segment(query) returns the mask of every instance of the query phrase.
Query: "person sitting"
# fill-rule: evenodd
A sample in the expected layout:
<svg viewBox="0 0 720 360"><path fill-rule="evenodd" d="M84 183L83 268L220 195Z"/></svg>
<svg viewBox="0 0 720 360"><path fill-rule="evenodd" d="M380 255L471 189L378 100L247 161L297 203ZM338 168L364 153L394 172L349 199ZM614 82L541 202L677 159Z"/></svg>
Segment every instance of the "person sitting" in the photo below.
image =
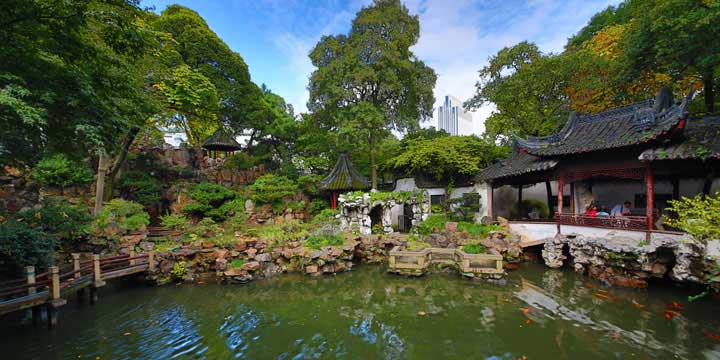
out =
<svg viewBox="0 0 720 360"><path fill-rule="evenodd" d="M625 201L622 205L618 204L614 207L613 208L610 213L611 216L627 216L631 214L631 202L629 201Z"/></svg>
<svg viewBox="0 0 720 360"><path fill-rule="evenodd" d="M597 209L597 207L594 202L587 206L585 213L584 214L584 215L594 217L596 217L598 212Z"/></svg>
<svg viewBox="0 0 720 360"><path fill-rule="evenodd" d="M596 215L601 218L606 218L610 216L610 215L605 207L600 207L600 208Z"/></svg>

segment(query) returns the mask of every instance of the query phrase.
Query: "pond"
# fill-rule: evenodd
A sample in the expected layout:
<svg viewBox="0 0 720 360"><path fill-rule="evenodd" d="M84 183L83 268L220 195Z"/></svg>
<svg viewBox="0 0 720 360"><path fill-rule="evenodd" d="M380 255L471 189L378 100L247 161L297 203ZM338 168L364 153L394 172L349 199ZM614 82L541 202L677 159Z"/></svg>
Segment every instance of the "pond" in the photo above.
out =
<svg viewBox="0 0 720 360"><path fill-rule="evenodd" d="M456 274L431 274L421 278L405 278L386 274L382 266L363 265L348 273L315 278L298 275L282 275L244 285L185 285L154 288L123 283L102 289L99 303L92 305L72 302L61 309L59 327L54 329L6 320L0 324L0 345L6 359L168 359L172 358L225 359L302 359L325 358L374 359L436 359L440 358L495 359L673 359L720 359L720 301L706 298L688 304L686 290L664 285L644 291L608 288L568 271L549 270L538 264L525 264L510 274L505 285L460 279Z"/></svg>

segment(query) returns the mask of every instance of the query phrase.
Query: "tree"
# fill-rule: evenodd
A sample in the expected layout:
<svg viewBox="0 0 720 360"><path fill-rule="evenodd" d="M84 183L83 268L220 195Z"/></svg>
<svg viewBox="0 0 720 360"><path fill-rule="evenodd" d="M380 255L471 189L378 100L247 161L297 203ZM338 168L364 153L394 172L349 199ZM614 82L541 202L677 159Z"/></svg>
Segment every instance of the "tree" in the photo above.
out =
<svg viewBox="0 0 720 360"><path fill-rule="evenodd" d="M522 136L542 136L556 131L567 118L569 107L566 89L570 75L567 58L550 54L542 54L534 43L522 42L514 46L504 48L489 59L489 64L479 71L480 79L476 84L476 94L464 104L467 108L476 109L482 105L491 103L495 105L496 109L485 122L485 135L492 140L507 143L512 133Z"/></svg>
<svg viewBox="0 0 720 360"><path fill-rule="evenodd" d="M234 129L237 134L249 132L259 127L266 121L268 108L261 91L251 80L247 65L239 54L231 50L208 26L204 19L191 9L178 5L170 5L158 16L149 16L148 21L153 30L166 34L166 38L160 38L159 45L167 47L160 62L172 71L164 73L166 77L157 83L161 92L165 86L169 110L176 110L170 112L167 121L171 123L178 120L174 116L182 114L187 118L183 122L192 133L193 141L200 142L218 126L218 121Z"/></svg>
<svg viewBox="0 0 720 360"><path fill-rule="evenodd" d="M8 0L0 3L0 40L4 45L0 52L0 164L32 163L45 153L58 152L77 157L87 154L89 150L112 147L118 134L126 131L131 125L141 123L154 111L154 104L148 99L141 74L135 64L147 48L147 34L139 19L142 13L136 0L89 1L73 2L58 0Z"/></svg>
<svg viewBox="0 0 720 360"><path fill-rule="evenodd" d="M720 2L707 0L659 0L646 3L644 9L636 14L637 17L629 31L624 60L627 64L627 75L631 76L647 68L653 68L665 70L672 75L674 80L696 74L702 78L705 111L713 113L715 105L715 84L720 63L720 45L717 40L720 36L720 29L717 25L720 21Z"/></svg>
<svg viewBox="0 0 720 360"><path fill-rule="evenodd" d="M311 52L310 57L317 69L312 73L309 86L310 96L308 108L325 128L354 134L351 144L356 144L358 139L364 139L369 147L370 169L373 188L377 186L376 157L378 141L386 136L389 131L394 130L401 132L419 127L419 121L431 117L434 100L432 92L436 79L434 71L414 56L410 49L419 39L419 22L417 16L411 16L407 8L398 0L376 0L373 5L362 9L358 12L348 35L324 36Z"/></svg>
<svg viewBox="0 0 720 360"><path fill-rule="evenodd" d="M402 139L401 150L396 156L389 159L385 164L387 168L404 175L431 179L437 181L441 181L445 179L459 179L471 177L483 168L488 167L494 160L507 156L507 148L497 146L491 141L481 139L475 136L440 136L442 137Z"/></svg>

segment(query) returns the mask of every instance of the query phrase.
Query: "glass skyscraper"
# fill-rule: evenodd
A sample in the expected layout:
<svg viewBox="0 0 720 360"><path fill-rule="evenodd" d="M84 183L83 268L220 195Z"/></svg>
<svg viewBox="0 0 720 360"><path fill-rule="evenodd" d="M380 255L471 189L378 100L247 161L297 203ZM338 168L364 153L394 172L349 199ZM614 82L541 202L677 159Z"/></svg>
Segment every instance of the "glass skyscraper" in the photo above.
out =
<svg viewBox="0 0 720 360"><path fill-rule="evenodd" d="M444 98L444 102L437 108L437 124L438 128L446 131L451 135L466 135L472 133L472 116L462 108L462 102L455 98L447 94Z"/></svg>

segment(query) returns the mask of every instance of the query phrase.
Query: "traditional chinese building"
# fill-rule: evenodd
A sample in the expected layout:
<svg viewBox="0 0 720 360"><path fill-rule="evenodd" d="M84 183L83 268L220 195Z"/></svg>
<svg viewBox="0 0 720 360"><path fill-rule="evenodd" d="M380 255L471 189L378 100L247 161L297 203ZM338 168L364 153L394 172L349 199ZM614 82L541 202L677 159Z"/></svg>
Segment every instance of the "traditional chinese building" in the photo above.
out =
<svg viewBox="0 0 720 360"><path fill-rule="evenodd" d="M561 224L649 231L656 229L656 221L669 200L701 193L708 194L715 190L720 161L720 116L691 117L688 113L689 96L677 103L668 89L662 89L656 99L611 109L595 114L571 114L568 121L558 133L543 137L515 138L511 156L481 171L478 177L489 184L490 190L508 184L518 188L518 204L522 203L522 190L524 186L545 182L556 184L555 188L547 187L548 205L559 230ZM608 212L613 207L626 201L632 203L632 215L621 217L590 216L584 214L585 208L592 202ZM489 190L489 214L495 219L494 191ZM524 215L519 208L520 219Z"/></svg>
<svg viewBox="0 0 720 360"><path fill-rule="evenodd" d="M241 146L227 130L221 127L217 130L202 143L202 148L206 150L211 157L216 158L221 154L226 157L237 151L242 150Z"/></svg>
<svg viewBox="0 0 720 360"><path fill-rule="evenodd" d="M345 191L364 190L370 188L370 182L356 171L346 154L341 154L338 159L332 171L320 183L320 189L331 194L331 208L333 209L337 208L337 204L338 194Z"/></svg>

